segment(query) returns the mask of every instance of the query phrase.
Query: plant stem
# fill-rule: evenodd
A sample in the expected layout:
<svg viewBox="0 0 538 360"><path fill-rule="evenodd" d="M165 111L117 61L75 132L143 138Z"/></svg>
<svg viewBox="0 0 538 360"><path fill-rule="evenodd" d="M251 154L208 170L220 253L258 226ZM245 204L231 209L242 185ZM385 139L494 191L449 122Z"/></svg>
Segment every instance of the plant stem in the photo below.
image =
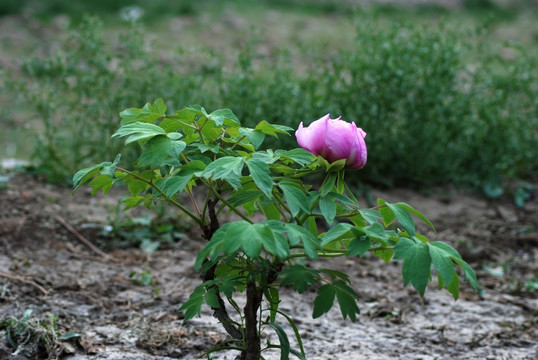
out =
<svg viewBox="0 0 538 360"><path fill-rule="evenodd" d="M329 250L321 252L322 251L318 251L318 255L322 257L336 257L343 256L347 255L348 250L346 249L344 250ZM395 247L393 246L387 246L383 247L373 248L368 249L368 251L378 251L391 250ZM307 257L306 253L302 252L298 252L290 255L287 259L306 257Z"/></svg>
<svg viewBox="0 0 538 360"><path fill-rule="evenodd" d="M240 340L243 339L243 335L240 329L236 326L234 324L227 311L223 300L217 287L216 297L217 296L219 307L212 308L215 316L223 326L227 333L234 339ZM207 200L207 207L209 220L209 224L201 226L205 239L209 241L220 226L217 216L215 212L215 207L218 200L212 199ZM210 281L215 279L215 273L217 264L213 264L203 275L203 281Z"/></svg>
<svg viewBox="0 0 538 360"><path fill-rule="evenodd" d="M206 185L215 196L217 198L231 210L244 220L252 224L253 222L249 217L244 214L235 207L230 204L229 203L225 198L221 196L219 192L215 190L211 183L206 183Z"/></svg>
<svg viewBox="0 0 538 360"><path fill-rule="evenodd" d="M260 360L261 348L260 336L258 331L257 320L257 315L262 299L263 294L260 288L257 287L255 280L251 280L247 283L246 292L246 303L244 308L245 324L245 335L246 349L241 355L240 360Z"/></svg>
<svg viewBox="0 0 538 360"><path fill-rule="evenodd" d="M170 203L178 208L195 221L198 225L203 226L205 225L205 221L191 212L186 208L182 205L176 201L172 199L168 199L165 193L157 186L151 181L149 181L141 177L134 173L122 168L118 167L116 169L129 175L149 185L154 189Z"/></svg>

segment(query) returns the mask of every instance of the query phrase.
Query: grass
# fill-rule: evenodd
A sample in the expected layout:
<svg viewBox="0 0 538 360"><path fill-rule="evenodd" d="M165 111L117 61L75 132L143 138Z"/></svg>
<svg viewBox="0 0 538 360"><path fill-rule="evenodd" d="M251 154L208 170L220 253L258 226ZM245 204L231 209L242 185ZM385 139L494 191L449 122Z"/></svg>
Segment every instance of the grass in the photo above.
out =
<svg viewBox="0 0 538 360"><path fill-rule="evenodd" d="M53 181L68 181L73 172L87 165L112 159L122 144L108 139L118 125L117 113L127 107L137 107L158 97L165 98L172 109L197 102L207 108L230 107L244 123L253 124L262 119L294 127L301 121L307 123L329 112L355 121L368 132L369 164L357 176L358 180L378 184L428 185L448 182L479 187L508 178L526 177L538 170L535 157L537 118L536 44L538 35L531 25L538 17L534 6L522 4L503 12L487 1L467 1L463 9L447 9L436 6L408 7L382 6L358 7L352 2L317 1L255 2L240 0L223 3L211 1L183 2L190 9L162 8L164 2L129 3L143 7L145 27L136 26L130 30L126 22L118 22L118 12L125 4L119 2L112 7L86 2L56 0L42 3L33 13L32 27L37 34L17 44L4 44L5 54L13 57L30 43L41 43L21 66L15 65L6 72L0 103L17 105L18 112L9 106L2 106L1 122L7 130L0 141L8 156L27 156L30 149L38 171ZM70 14L74 22L67 32L56 25L58 12ZM85 6L84 11L99 13L104 22L79 18L78 6ZM292 136L270 146L296 147ZM126 151L124 158L127 162L136 160L136 153ZM46 53L49 46L58 51Z"/></svg>

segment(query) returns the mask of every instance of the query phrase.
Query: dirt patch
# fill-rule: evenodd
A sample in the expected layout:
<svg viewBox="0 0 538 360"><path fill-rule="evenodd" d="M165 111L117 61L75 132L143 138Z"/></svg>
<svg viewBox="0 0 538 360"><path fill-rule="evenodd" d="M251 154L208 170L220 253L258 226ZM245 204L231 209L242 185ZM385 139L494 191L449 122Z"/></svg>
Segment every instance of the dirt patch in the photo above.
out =
<svg viewBox="0 0 538 360"><path fill-rule="evenodd" d="M195 231L149 255L135 248L111 250L105 258L82 242L78 235L97 245L103 245L103 238L92 224L105 225L119 193L111 197L91 196L86 188L72 196L70 189L57 188L26 175L16 175L10 179L5 189L0 190L0 320L12 316L20 318L28 308L44 323L53 316L58 334L81 334L62 341L63 346L57 355L67 359L192 359L227 338L207 309L198 317L184 324L177 309L201 281L192 269L195 253L200 247ZM464 284L460 299L455 302L448 293L431 286L423 300L412 288L402 286L399 262L386 265L375 257L332 261L319 265L344 270L351 275L353 285L361 297L359 305L362 312L356 323L342 320L337 306L321 319L311 319L314 292L298 295L286 289L282 296L282 309L292 315L300 330L309 359L531 359L538 357L538 340L536 287L538 279L538 206L535 201L527 202L525 209L517 209L508 197L495 201L487 201L475 195L438 189L428 196L404 189L372 192L373 197L408 202L429 216L437 228L437 233L428 233L433 238L449 242L460 250L476 270L482 289L478 295ZM14 354L2 331L0 335L0 358L24 358ZM234 359L233 353L215 355L215 359ZM151 274L151 281L137 281L142 273ZM35 359L48 358L42 350L30 357ZM267 353L267 359L279 359L276 353ZM291 328L282 325L292 335Z"/></svg>

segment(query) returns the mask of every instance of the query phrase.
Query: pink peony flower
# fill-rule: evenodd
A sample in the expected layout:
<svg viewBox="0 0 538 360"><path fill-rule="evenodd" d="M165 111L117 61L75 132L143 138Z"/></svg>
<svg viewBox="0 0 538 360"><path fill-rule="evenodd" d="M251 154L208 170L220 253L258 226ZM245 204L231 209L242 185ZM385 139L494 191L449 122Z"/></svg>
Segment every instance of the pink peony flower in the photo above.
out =
<svg viewBox="0 0 538 360"><path fill-rule="evenodd" d="M339 117L332 120L328 113L327 115L313 122L307 127L303 127L303 123L301 122L298 129L295 134L299 145L306 150L317 156L321 156L329 162L333 162L342 159L346 159L346 166L355 169L359 169L365 166L367 159L367 148L364 139L366 134L361 128L357 128L354 122L350 123L343 120Z"/></svg>

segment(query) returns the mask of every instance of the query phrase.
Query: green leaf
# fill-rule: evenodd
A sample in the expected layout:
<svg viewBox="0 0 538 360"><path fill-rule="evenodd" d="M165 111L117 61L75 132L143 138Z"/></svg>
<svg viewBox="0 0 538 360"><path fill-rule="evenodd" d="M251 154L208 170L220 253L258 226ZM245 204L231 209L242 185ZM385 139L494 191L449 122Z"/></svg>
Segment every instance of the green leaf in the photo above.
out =
<svg viewBox="0 0 538 360"><path fill-rule="evenodd" d="M383 222L384 226L386 227L393 223L393 222L396 218L393 211L388 207L380 207L379 210L379 214L381 215ZM378 205L381 206L385 204L386 204L384 200L380 199L378 199Z"/></svg>
<svg viewBox="0 0 538 360"><path fill-rule="evenodd" d="M333 225L332 224L336 215L336 205L335 201L328 197L322 197L320 200L319 204L320 210L323 216L329 225Z"/></svg>
<svg viewBox="0 0 538 360"><path fill-rule="evenodd" d="M460 254L452 247L450 245L440 241L435 241L430 244L430 245L440 249L445 253L450 255L453 259L462 259Z"/></svg>
<svg viewBox="0 0 538 360"><path fill-rule="evenodd" d="M453 296L453 297L456 301L459 297L459 293L460 281L457 273L455 271L451 282L447 285L443 285ZM441 286L442 282L440 282Z"/></svg>
<svg viewBox="0 0 538 360"><path fill-rule="evenodd" d="M181 193L185 188L189 182L192 178L192 174L183 176L179 175L175 175L164 178L158 180L156 184L165 194L168 200L177 193Z"/></svg>
<svg viewBox="0 0 538 360"><path fill-rule="evenodd" d="M312 154L306 150L297 148L297 149L290 150L281 155L281 159L285 160L287 159L301 166L304 166L310 164L314 161L316 157Z"/></svg>
<svg viewBox="0 0 538 360"><path fill-rule="evenodd" d="M330 193L333 189L337 178L337 174L333 172L327 174L320 188L320 193L322 197L324 197Z"/></svg>
<svg viewBox="0 0 538 360"><path fill-rule="evenodd" d="M210 306L212 308L220 308L220 303L217 294L217 290L214 288L209 288L206 293L205 296L205 300L206 304Z"/></svg>
<svg viewBox="0 0 538 360"><path fill-rule="evenodd" d="M273 163L279 159L279 157L275 156L275 155L271 149L269 149L265 151L258 151L252 154L252 158L260 160L268 164L272 164Z"/></svg>
<svg viewBox="0 0 538 360"><path fill-rule="evenodd" d="M322 238L321 246L323 246L333 241L346 238L351 238L355 236L352 232L357 229L353 225L346 223L340 223L335 226L331 228Z"/></svg>
<svg viewBox="0 0 538 360"><path fill-rule="evenodd" d="M320 280L319 273L317 270L306 268L305 266L296 264L285 268L280 273L281 281L280 286L291 286L295 290L300 293L302 293L308 289L312 285L316 284Z"/></svg>
<svg viewBox="0 0 538 360"><path fill-rule="evenodd" d="M68 339L78 338L82 336L83 335L79 333L69 332L71 333L67 333L60 336L58 336L58 339L63 341L64 340L70 340Z"/></svg>
<svg viewBox="0 0 538 360"><path fill-rule="evenodd" d="M259 258L259 256L263 245L266 251L282 259L286 258L289 254L289 247L287 242L277 241L270 227L263 223L256 223L246 227L240 237L241 243L241 247L247 256L253 259Z"/></svg>
<svg viewBox="0 0 538 360"><path fill-rule="evenodd" d="M93 179L88 185L92 187L93 187L92 192L92 196L96 194L98 190L103 189L103 193L106 194L109 192L113 185L114 181L110 176L103 174L101 174Z"/></svg>
<svg viewBox="0 0 538 360"><path fill-rule="evenodd" d="M138 160L140 166L150 166L151 168L155 168L159 166L168 159L177 159L186 146L186 143L182 141L175 141L165 136L156 136L147 142Z"/></svg>
<svg viewBox="0 0 538 360"><path fill-rule="evenodd" d="M121 155L119 153L113 162L104 162L85 169L80 170L74 175L73 180L73 193L79 187L90 179L98 173L104 174L114 178L114 174L116 166L119 163Z"/></svg>
<svg viewBox="0 0 538 360"><path fill-rule="evenodd" d="M245 246L243 242L243 238L247 232L251 233L253 230L251 224L243 220L227 223L222 226L216 231L211 240L217 248L219 242L222 242L222 250L226 255L232 254L239 249ZM258 244L255 249L249 248L254 244L248 244L248 240L246 245L249 250L255 250L258 254L261 249L261 242L258 238L253 240ZM213 257L219 253L216 249L211 252L211 257Z"/></svg>
<svg viewBox="0 0 538 360"><path fill-rule="evenodd" d="M240 128L239 131L240 134L243 135L251 142L255 149L257 149L263 142L265 138L265 134L262 132L253 129L245 128Z"/></svg>
<svg viewBox="0 0 538 360"><path fill-rule="evenodd" d="M114 178L115 177L116 167L120 160L121 156L121 154L117 154L113 162L111 164L110 162L102 163L102 167L100 171L100 174L104 174L112 178Z"/></svg>
<svg viewBox="0 0 538 360"><path fill-rule="evenodd" d="M389 263L392 258L393 258L394 252L391 250L374 250L373 253L375 256L379 256L385 263Z"/></svg>
<svg viewBox="0 0 538 360"><path fill-rule="evenodd" d="M297 216L300 210L302 210L309 215L310 211L308 205L308 200L307 196L303 190L291 184L287 183L279 183L279 187L282 189L284 197L292 214L293 217Z"/></svg>
<svg viewBox="0 0 538 360"><path fill-rule="evenodd" d="M272 327L275 331L276 332L279 339L280 344L279 349L280 347L280 360L289 360L290 348L290 344L287 336L283 328L279 325L273 322L267 324Z"/></svg>
<svg viewBox="0 0 538 360"><path fill-rule="evenodd" d="M416 232L414 222L408 211L400 205L396 204L391 204L381 199L377 200L381 205L384 204L390 209L396 218L396 219L407 232L411 236L415 236Z"/></svg>
<svg viewBox="0 0 538 360"><path fill-rule="evenodd" d="M425 217L422 213L415 209L410 205L406 203L402 202L398 202L396 205L402 208L415 215L427 224L432 230L436 231L433 225L430 221L430 220Z"/></svg>
<svg viewBox="0 0 538 360"><path fill-rule="evenodd" d="M131 194L131 195L136 196L140 194L140 193L149 189L150 185L147 183L141 180L131 176L129 176L124 179L124 183L128 186L128 189Z"/></svg>
<svg viewBox="0 0 538 360"><path fill-rule="evenodd" d="M333 281L336 279L340 279L347 283L351 282L350 281L350 279L349 275L337 270L323 268L318 270L322 273L330 276Z"/></svg>
<svg viewBox="0 0 538 360"><path fill-rule="evenodd" d="M261 205L258 201L259 206L264 214L266 216L267 220L275 220L280 221L281 217L281 214L276 205L270 202L263 201L263 199L262 198Z"/></svg>
<svg viewBox="0 0 538 360"><path fill-rule="evenodd" d="M241 187L240 178L244 163L244 158L240 157L231 156L227 156L218 159L208 165L202 173L201 176L210 179L210 178L217 179L222 179L226 181L236 190Z"/></svg>
<svg viewBox="0 0 538 360"><path fill-rule="evenodd" d="M270 316L270 322L274 322L276 318L276 316L278 312L278 307L280 303L280 299L278 289L274 287L269 287L271 288L265 288L264 291L265 296L269 304Z"/></svg>
<svg viewBox="0 0 538 360"><path fill-rule="evenodd" d="M206 291L205 287L205 283L195 288L189 297L189 298L178 310L179 312L183 312L185 313L183 321L184 323L188 321L196 316L200 316L201 312L201 307L205 301L204 299Z"/></svg>
<svg viewBox="0 0 538 360"><path fill-rule="evenodd" d="M425 289L431 275L431 259L428 245L421 242L416 242L408 238L401 238L397 245L394 248L394 259L404 259L402 274L403 273L404 286L410 282L423 297Z"/></svg>
<svg viewBox="0 0 538 360"><path fill-rule="evenodd" d="M360 313L357 303L358 296L354 290L350 287L342 280L335 280L333 284L336 295L337 300L339 304L342 315L345 320L347 316L354 322L356 321L356 314Z"/></svg>
<svg viewBox="0 0 538 360"><path fill-rule="evenodd" d="M258 187L268 198L272 198L272 188L274 184L270 171L269 165L260 160L251 158L246 161L247 166L249 170L251 176L255 183Z"/></svg>
<svg viewBox="0 0 538 360"><path fill-rule="evenodd" d="M194 265L194 269L198 271L207 257L214 259L222 252L227 254L231 254L241 247L242 244L240 238L241 236L250 225L247 221L242 220L240 221L230 222L223 225L214 233L211 239L203 249L199 252Z"/></svg>
<svg viewBox="0 0 538 360"><path fill-rule="evenodd" d="M354 256L359 255L361 258L370 248L371 244L371 240L369 237L363 236L361 237L357 237L351 240L349 244L348 245L348 251L347 255L350 256Z"/></svg>
<svg viewBox="0 0 538 360"><path fill-rule="evenodd" d="M306 229L295 224L286 223L286 231L291 245L293 246L299 243L303 244L306 255L311 259L318 259L318 250L321 249L319 239Z"/></svg>
<svg viewBox="0 0 538 360"><path fill-rule="evenodd" d="M384 229L382 225L378 223L374 223L374 224L367 226L362 229L367 236L371 239L375 241L380 241L384 243L385 242L389 240L389 237L386 230Z"/></svg>
<svg viewBox="0 0 538 360"><path fill-rule="evenodd" d="M232 298L234 290L235 292L239 286L244 286L244 282L240 280L242 278L239 276L229 276L223 277L219 276L220 279L221 277L222 282L219 286L219 291L220 291L228 298Z"/></svg>
<svg viewBox="0 0 538 360"><path fill-rule="evenodd" d="M121 121L121 125L125 125L131 123L136 122L138 117L142 110L143 109L135 108L129 108L124 110L119 114L122 119Z"/></svg>
<svg viewBox="0 0 538 360"><path fill-rule="evenodd" d="M309 216L307 219L308 228L311 233L315 236L317 236L319 233L316 221L316 218L313 216Z"/></svg>
<svg viewBox="0 0 538 360"><path fill-rule="evenodd" d="M246 255L252 259L256 259L259 258L264 240L269 241L269 237L273 237L272 230L271 232L270 228L262 224L249 224L244 230L240 237L241 244L241 248Z"/></svg>
<svg viewBox="0 0 538 360"><path fill-rule="evenodd" d="M462 268L464 272L465 278L470 284L475 292L478 288L478 284L474 270L469 266L470 265L460 258L456 259L453 260Z"/></svg>
<svg viewBox="0 0 538 360"><path fill-rule="evenodd" d="M263 223L259 223L254 226L262 226L269 229L267 234L262 237L263 247L268 253L272 254L281 259L287 258L290 254L290 249L289 244L287 240L282 233L272 231L271 228Z"/></svg>
<svg viewBox="0 0 538 360"><path fill-rule="evenodd" d="M259 190L241 190L239 191L233 192L228 199L228 202L233 206L237 207L249 202L255 200L259 199L264 194Z"/></svg>
<svg viewBox="0 0 538 360"><path fill-rule="evenodd" d="M442 279L445 284L451 284L452 280L455 273L454 266L453 262L452 262L450 253L446 251L441 247L436 244L430 243L432 244L428 244L429 248L429 251L433 265L436 270L440 275Z"/></svg>
<svg viewBox="0 0 538 360"><path fill-rule="evenodd" d="M196 144L191 144L197 147L200 151L202 153L209 151L215 154L218 154L220 149L220 144L217 144L213 146L207 145L208 144L194 143Z"/></svg>
<svg viewBox="0 0 538 360"><path fill-rule="evenodd" d="M316 297L314 301L313 310L313 318L317 318L326 313L332 308L336 294L333 284L324 284L318 288L318 292Z"/></svg>
<svg viewBox="0 0 538 360"><path fill-rule="evenodd" d="M289 316L285 313L279 310L276 310L277 313L281 315L287 320L295 335L296 340L300 351L297 351L293 349L289 350L299 359L302 360L306 360L306 357L303 345L299 331L295 323L290 316Z"/></svg>
<svg viewBox="0 0 538 360"><path fill-rule="evenodd" d="M137 206L144 201L145 197L139 196L132 196L127 198L122 201L125 205L123 209L123 211L133 208Z"/></svg>
<svg viewBox="0 0 538 360"><path fill-rule="evenodd" d="M137 122L124 125L119 128L112 136L112 138L118 137L122 137L129 136L125 141L126 145L135 141L151 138L158 135L166 135L165 130L158 126L150 123L145 123L138 121Z"/></svg>
<svg viewBox="0 0 538 360"><path fill-rule="evenodd" d="M262 120L255 128L255 130L257 130L263 133L271 136L278 137L278 133L289 135L288 131L292 131L295 129L281 125L271 124L264 120Z"/></svg>
<svg viewBox="0 0 538 360"><path fill-rule="evenodd" d="M214 122L215 126L220 127L223 125L236 127L240 126L240 122L234 113L229 109L219 109L212 112L212 113L206 116Z"/></svg>
<svg viewBox="0 0 538 360"><path fill-rule="evenodd" d="M166 106L162 99L158 99L152 104L146 103L142 109L135 109L131 108L123 111L120 115L122 118L122 125L134 122L135 121L141 122L150 123L160 118L165 116Z"/></svg>
<svg viewBox="0 0 538 360"><path fill-rule="evenodd" d="M360 215L362 216L365 221L372 225L378 223L379 214L375 211L370 209L363 209L359 210Z"/></svg>

